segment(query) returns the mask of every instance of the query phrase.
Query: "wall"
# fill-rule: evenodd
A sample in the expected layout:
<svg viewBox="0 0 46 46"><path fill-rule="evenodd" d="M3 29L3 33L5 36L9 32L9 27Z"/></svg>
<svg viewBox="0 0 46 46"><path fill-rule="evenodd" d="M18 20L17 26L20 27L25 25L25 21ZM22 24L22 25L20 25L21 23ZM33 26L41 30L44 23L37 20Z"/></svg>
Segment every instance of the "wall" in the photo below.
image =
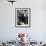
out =
<svg viewBox="0 0 46 46"><path fill-rule="evenodd" d="M10 2L7 2L7 0L0 0L0 41L5 40L5 41L8 40L15 40L19 32L25 32L29 34L31 38L31 39L39 41L42 40L46 40L45 34L46 36L46 30L45 32L46 28L46 20L45 22L46 18L46 12L45 14L46 10L45 5L45 0L17 0L16 3L15 2L13 6ZM29 28L16 28L15 25L15 8L31 8L31 27Z"/></svg>

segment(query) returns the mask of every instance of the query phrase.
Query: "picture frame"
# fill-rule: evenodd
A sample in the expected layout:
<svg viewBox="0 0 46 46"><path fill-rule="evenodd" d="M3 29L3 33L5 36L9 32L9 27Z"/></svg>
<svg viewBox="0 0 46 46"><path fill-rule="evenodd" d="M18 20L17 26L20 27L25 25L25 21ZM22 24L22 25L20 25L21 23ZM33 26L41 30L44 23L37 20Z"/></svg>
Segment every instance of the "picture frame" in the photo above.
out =
<svg viewBox="0 0 46 46"><path fill-rule="evenodd" d="M29 8L15 8L15 27L31 27L31 9Z"/></svg>

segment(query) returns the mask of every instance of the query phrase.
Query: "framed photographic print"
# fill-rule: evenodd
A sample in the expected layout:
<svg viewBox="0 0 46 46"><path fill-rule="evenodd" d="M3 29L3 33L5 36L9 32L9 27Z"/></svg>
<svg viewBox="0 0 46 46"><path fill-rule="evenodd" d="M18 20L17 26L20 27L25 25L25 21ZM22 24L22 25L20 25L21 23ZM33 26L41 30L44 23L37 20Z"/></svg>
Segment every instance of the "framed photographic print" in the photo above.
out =
<svg viewBox="0 0 46 46"><path fill-rule="evenodd" d="M30 27L31 25L31 19L30 21L31 17L31 9L29 8L15 8L15 26L18 27Z"/></svg>

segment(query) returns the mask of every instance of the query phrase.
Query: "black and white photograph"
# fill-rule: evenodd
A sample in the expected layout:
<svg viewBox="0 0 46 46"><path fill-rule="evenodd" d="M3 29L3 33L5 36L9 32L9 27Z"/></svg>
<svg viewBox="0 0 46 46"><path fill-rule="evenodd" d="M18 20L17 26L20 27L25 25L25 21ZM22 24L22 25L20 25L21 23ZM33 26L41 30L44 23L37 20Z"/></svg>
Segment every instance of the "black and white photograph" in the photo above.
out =
<svg viewBox="0 0 46 46"><path fill-rule="evenodd" d="M31 16L30 12L30 8L16 8L15 11L16 11L15 18L16 16L15 24L16 26L25 27L30 27L30 24L31 20L30 22L31 17L29 16Z"/></svg>

